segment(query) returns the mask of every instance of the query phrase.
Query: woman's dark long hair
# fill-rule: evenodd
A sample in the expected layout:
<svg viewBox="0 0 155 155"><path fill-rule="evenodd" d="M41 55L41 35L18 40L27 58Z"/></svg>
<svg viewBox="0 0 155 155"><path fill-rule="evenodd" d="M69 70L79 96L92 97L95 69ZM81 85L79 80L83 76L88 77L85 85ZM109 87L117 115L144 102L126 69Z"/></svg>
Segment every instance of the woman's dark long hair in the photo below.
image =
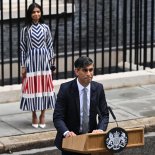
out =
<svg viewBox="0 0 155 155"><path fill-rule="evenodd" d="M39 8L41 12L41 16L39 20L40 23L44 23L43 17L43 13L42 9L40 5L36 3L31 3L33 4L30 4L26 13L26 24L27 26L31 26L32 24L32 17L31 16L34 9L35 8Z"/></svg>

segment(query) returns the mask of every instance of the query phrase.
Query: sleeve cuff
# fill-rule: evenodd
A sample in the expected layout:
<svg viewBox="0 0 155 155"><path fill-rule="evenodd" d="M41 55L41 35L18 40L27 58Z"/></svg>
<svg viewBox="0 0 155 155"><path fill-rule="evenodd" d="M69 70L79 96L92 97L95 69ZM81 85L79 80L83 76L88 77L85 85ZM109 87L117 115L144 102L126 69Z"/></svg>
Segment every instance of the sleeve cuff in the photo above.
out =
<svg viewBox="0 0 155 155"><path fill-rule="evenodd" d="M66 136L69 131L67 131L63 133L63 136L66 137Z"/></svg>

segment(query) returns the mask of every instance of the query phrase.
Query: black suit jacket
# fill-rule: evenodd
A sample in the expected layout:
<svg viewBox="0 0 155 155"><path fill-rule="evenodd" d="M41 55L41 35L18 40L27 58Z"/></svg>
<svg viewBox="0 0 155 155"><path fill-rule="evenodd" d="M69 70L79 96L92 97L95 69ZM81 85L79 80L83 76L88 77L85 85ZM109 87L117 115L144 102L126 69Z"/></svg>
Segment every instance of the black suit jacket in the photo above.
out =
<svg viewBox="0 0 155 155"><path fill-rule="evenodd" d="M73 80L62 84L61 85L57 96L57 100L54 111L53 118L54 125L57 130L57 133L55 141L55 144L60 150L62 145L63 133L68 130L72 131L78 135L80 130L80 106L79 93L76 79ZM109 120L109 114L105 97L104 89L102 84L93 81L91 82L90 91L90 108L89 123L89 127L90 131L88 132L92 132L95 129L101 129L105 131L107 127ZM102 118L100 116L97 124L96 116L98 113L97 106L100 111Z"/></svg>

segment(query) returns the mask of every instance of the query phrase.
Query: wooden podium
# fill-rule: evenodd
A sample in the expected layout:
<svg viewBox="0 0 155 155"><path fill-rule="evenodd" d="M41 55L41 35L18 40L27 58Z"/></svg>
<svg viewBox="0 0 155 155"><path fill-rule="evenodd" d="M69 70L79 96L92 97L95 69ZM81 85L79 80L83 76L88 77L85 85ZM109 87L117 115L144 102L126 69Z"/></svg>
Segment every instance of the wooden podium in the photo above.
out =
<svg viewBox="0 0 155 155"><path fill-rule="evenodd" d="M106 133L92 134L94 133L90 133L86 134L80 135L74 137L64 138L63 141L62 148L67 151L71 151L85 154L100 155L111 155L114 153L109 152L106 148L104 141ZM127 148L134 147L143 146L144 144L144 129L142 128L134 128L130 129L125 129L128 134L128 141Z"/></svg>

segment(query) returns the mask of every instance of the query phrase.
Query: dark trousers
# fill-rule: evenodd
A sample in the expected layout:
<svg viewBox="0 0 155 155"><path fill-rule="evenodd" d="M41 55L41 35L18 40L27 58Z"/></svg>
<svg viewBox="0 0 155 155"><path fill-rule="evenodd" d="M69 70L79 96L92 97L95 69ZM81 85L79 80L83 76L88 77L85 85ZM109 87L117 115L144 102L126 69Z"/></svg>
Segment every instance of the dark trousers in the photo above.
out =
<svg viewBox="0 0 155 155"><path fill-rule="evenodd" d="M64 151L62 151L62 155L84 155L84 154L72 152ZM92 154L88 154L86 155L90 155Z"/></svg>

